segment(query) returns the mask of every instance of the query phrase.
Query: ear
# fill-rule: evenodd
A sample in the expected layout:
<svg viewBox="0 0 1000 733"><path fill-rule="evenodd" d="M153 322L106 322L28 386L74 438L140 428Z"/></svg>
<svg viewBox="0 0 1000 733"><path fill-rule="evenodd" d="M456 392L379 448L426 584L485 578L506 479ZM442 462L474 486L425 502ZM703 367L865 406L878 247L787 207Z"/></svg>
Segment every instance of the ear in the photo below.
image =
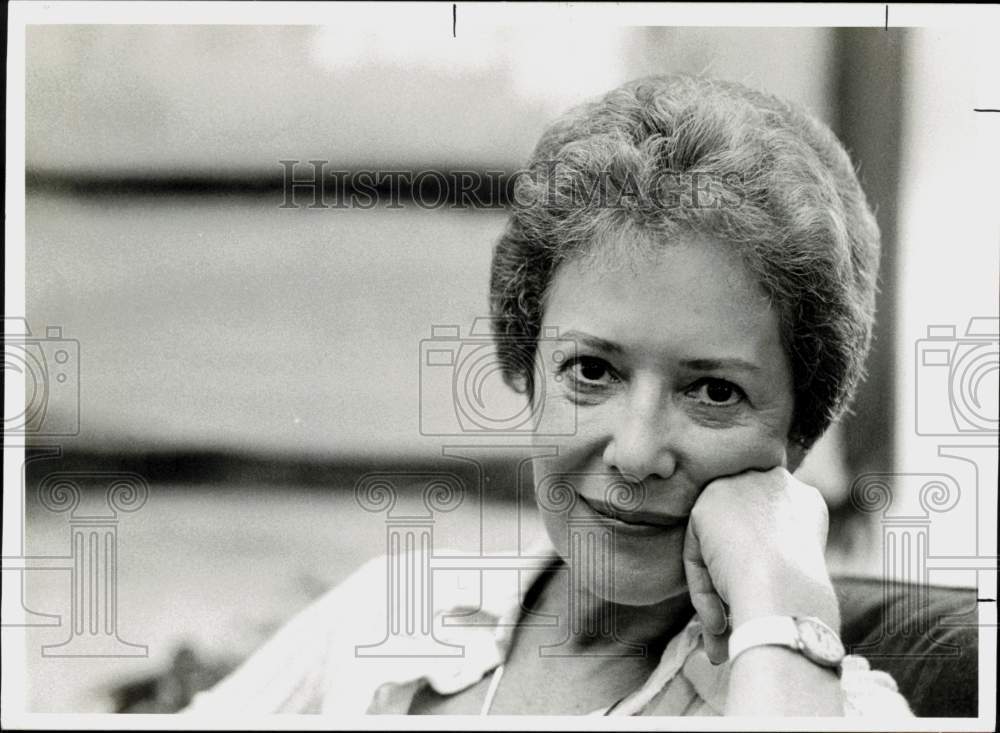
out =
<svg viewBox="0 0 1000 733"><path fill-rule="evenodd" d="M515 391L520 394L526 394L528 390L527 380L526 376L520 373L518 373L510 376L507 380L508 385ZM528 394L528 398L531 399L532 395Z"/></svg>

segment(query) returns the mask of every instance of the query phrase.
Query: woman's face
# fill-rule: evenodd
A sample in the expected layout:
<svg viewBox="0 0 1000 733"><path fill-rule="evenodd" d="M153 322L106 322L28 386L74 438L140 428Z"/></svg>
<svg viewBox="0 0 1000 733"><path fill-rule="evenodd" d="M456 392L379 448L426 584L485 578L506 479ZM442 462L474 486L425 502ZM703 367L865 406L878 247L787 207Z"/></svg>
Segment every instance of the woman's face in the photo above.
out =
<svg viewBox="0 0 1000 733"><path fill-rule="evenodd" d="M565 424L575 410L576 431L571 436L553 437L535 432L535 447L556 446L556 454L534 459L535 491L546 528L558 551L572 564L570 536L595 526L612 537L614 581L585 580L592 592L620 604L648 605L687 591L681 558L687 518L701 491L715 478L788 464L787 441L793 410L792 373L780 339L778 318L762 291L735 256L717 242L689 238L610 270L599 263L570 260L559 267L548 292L542 326L557 328L559 339L571 339L577 347L559 362L555 350L564 348L566 342L539 340L540 363L547 364L542 385L536 385L535 406L544 421ZM581 558L591 546L590 562L606 565L607 555L594 550L603 544L574 541ZM559 500L559 485L575 490L570 510ZM601 568L589 567L576 577L601 578ZM621 487L622 479L642 486L631 493ZM609 504L623 521L608 521Z"/></svg>

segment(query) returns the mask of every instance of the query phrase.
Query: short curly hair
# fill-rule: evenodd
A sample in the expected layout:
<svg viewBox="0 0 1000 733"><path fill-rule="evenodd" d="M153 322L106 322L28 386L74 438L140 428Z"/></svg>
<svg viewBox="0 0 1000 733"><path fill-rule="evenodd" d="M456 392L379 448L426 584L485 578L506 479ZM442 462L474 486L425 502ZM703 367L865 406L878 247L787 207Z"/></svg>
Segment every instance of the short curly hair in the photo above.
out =
<svg viewBox="0 0 1000 733"><path fill-rule="evenodd" d="M567 112L544 132L525 170L516 175L512 215L493 252L490 303L499 360L507 383L533 391L533 362L547 290L558 266L568 259L591 253L623 231L633 231L646 241L664 243L686 234L708 235L735 248L779 314L783 343L792 365L795 407L789 438L807 448L846 410L863 373L873 327L880 238L878 227L848 155L831 131L808 113L773 96L730 82L683 75L640 78ZM696 188L709 193L700 201Z"/></svg>

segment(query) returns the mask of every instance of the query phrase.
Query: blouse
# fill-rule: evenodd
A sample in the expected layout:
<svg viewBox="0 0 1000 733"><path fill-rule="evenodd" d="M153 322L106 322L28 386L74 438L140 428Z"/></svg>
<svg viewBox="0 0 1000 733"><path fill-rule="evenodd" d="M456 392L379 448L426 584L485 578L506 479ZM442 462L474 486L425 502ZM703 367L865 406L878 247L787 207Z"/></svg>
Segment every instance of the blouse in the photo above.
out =
<svg viewBox="0 0 1000 733"><path fill-rule="evenodd" d="M436 570L431 573L430 598L416 598L393 619L389 611L389 562L415 563L420 559L411 554L377 557L364 564L347 579L298 613L240 666L211 689L197 694L183 713L309 713L345 715L389 713L406 715L416 694L428 685L441 695L452 695L472 686L505 662L525 596L534 581L559 558L548 541L533 548L530 555L545 559L530 569L489 570L477 569ZM646 715L660 697L669 694L671 709L682 709L684 715L724 715L731 662L712 665L703 647L697 616L666 645L659 662L644 684L609 710L601 708L591 714ZM871 669L866 659L850 654L843 661L840 680L846 716L912 717L910 709L889 673ZM460 554L435 548L435 557Z"/></svg>

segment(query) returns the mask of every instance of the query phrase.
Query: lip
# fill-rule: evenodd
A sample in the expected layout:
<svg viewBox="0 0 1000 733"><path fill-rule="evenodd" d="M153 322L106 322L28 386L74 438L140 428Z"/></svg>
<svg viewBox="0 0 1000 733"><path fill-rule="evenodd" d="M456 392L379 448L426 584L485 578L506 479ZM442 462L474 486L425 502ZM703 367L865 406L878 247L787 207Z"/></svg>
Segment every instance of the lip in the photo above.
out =
<svg viewBox="0 0 1000 733"><path fill-rule="evenodd" d="M614 522L616 527L646 534L655 534L686 525L687 517L640 511L630 512L621 511L602 501L588 498L578 494L580 501L596 514Z"/></svg>

